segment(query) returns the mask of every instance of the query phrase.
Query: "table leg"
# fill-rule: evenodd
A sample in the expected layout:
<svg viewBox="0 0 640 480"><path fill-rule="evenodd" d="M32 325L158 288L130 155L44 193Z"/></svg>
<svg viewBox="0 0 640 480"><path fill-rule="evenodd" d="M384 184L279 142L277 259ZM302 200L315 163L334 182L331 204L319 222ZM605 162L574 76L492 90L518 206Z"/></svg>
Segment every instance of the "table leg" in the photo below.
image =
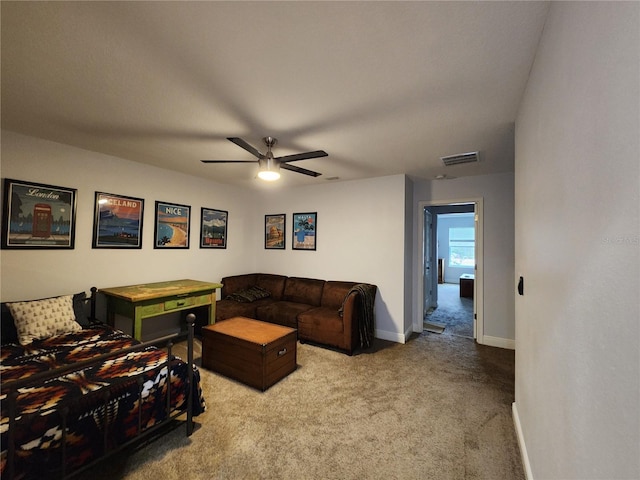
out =
<svg viewBox="0 0 640 480"><path fill-rule="evenodd" d="M134 316L135 316L134 320L133 331L133 337L138 340L141 341L142 337L142 316L139 308L136 308L135 311Z"/></svg>
<svg viewBox="0 0 640 480"><path fill-rule="evenodd" d="M112 327L115 327L115 306L113 301L110 296L109 298L108 296L107 303L107 324Z"/></svg>
<svg viewBox="0 0 640 480"><path fill-rule="evenodd" d="M214 292L212 296L212 302L209 306L209 315L208 324L213 325L211 324L215 324L216 307L215 292Z"/></svg>

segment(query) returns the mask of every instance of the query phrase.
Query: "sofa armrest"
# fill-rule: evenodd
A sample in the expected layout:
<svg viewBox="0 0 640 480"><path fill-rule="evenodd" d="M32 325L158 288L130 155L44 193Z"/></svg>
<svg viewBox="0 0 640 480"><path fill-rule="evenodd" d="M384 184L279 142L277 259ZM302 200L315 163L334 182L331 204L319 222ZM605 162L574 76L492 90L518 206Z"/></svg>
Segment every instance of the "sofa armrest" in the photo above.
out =
<svg viewBox="0 0 640 480"><path fill-rule="evenodd" d="M298 315L298 336L303 341L315 342L335 347L350 354L359 347L359 336L358 295L356 291L348 294L344 292L337 303L332 305L331 302L322 306L313 308Z"/></svg>
<svg viewBox="0 0 640 480"><path fill-rule="evenodd" d="M338 309L339 314L343 319L344 322L355 323L357 312L357 306L358 294L355 292L350 292L344 299L342 305Z"/></svg>
<svg viewBox="0 0 640 480"><path fill-rule="evenodd" d="M359 347L360 339L359 329L358 296L356 292L350 292L345 299L339 313L343 319L345 341L351 352Z"/></svg>

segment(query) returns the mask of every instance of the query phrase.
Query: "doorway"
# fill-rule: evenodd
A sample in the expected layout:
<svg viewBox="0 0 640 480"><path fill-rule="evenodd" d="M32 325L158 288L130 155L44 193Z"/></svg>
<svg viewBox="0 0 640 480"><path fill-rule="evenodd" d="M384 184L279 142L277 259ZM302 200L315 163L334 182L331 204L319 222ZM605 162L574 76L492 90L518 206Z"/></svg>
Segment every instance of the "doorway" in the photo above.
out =
<svg viewBox="0 0 640 480"><path fill-rule="evenodd" d="M444 333L473 338L473 288L475 269L475 204L464 204L426 207L424 211L430 215L425 218L425 243L436 249L434 256L437 260L438 269L435 301L431 298L424 311L424 320L425 330L435 333ZM430 231L433 227L435 234L432 238ZM426 276L424 284L431 283ZM435 237L435 242L427 241ZM429 262L427 254L424 261ZM430 220L431 226L427 225Z"/></svg>
<svg viewBox="0 0 640 480"><path fill-rule="evenodd" d="M419 307L414 322L414 331L422 332L425 327L425 319L432 327L428 329L437 333L447 333L475 338L478 343L483 343L483 284L482 280L483 264L482 230L483 220L483 206L482 197L444 202L419 202L419 218L418 239L421 250L421 267L418 281ZM460 279L463 275L468 278L464 279L461 291Z"/></svg>

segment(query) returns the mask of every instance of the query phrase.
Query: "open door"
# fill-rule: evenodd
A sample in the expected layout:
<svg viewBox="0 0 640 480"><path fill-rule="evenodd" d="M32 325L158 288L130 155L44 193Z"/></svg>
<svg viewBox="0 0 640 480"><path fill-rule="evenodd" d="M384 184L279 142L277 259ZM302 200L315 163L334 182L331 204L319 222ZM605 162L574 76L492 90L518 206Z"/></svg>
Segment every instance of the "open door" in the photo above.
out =
<svg viewBox="0 0 640 480"><path fill-rule="evenodd" d="M438 255L435 234L438 212L434 209L462 205L474 205L475 255L475 264L474 269L475 275L473 297L473 335L478 343L484 344L484 322L483 313L484 309L483 260L483 197L444 201L422 201L418 202L419 213L417 217L418 224L418 235L417 242L420 247L421 265L415 270L418 287L418 307L414 311L413 332L420 332L424 330L425 315L429 308L438 304L437 285L437 274L436 259Z"/></svg>
<svg viewBox="0 0 640 480"><path fill-rule="evenodd" d="M474 268L474 275L476 279L479 279L478 272L478 260L480 253L478 246L480 242L479 241L479 224L478 203L474 203L474 235L475 243L474 241L475 248L474 257L476 260ZM478 339L478 320L477 308L478 302L474 300L478 298L478 281L474 281L474 289L473 293L474 297L473 308L473 338Z"/></svg>
<svg viewBox="0 0 640 480"><path fill-rule="evenodd" d="M423 317L433 304L433 299L432 295L433 289L433 281L432 270L434 263L433 255L432 236L433 227L432 220L432 214L425 207L424 212L424 227L425 231L424 252L424 257L423 286L424 290L423 294L424 298L423 311Z"/></svg>

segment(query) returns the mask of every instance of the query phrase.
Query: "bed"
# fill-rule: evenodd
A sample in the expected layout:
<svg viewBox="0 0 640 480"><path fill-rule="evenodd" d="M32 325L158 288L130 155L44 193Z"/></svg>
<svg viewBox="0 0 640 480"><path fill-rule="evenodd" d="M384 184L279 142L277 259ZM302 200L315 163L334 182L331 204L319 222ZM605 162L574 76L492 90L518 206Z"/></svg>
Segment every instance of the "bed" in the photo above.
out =
<svg viewBox="0 0 640 480"><path fill-rule="evenodd" d="M196 316L187 314L188 352L186 362L172 353L173 343L181 336L173 335L144 343L95 320L96 289L92 288L89 299L83 293L33 301L2 304L2 323L0 357L1 392L0 403L1 464L0 475L3 479L66 478L75 475L127 446L139 445L142 441L163 433L169 427L186 423L186 435L192 435L193 417L205 411L199 372L193 363L193 330Z"/></svg>

